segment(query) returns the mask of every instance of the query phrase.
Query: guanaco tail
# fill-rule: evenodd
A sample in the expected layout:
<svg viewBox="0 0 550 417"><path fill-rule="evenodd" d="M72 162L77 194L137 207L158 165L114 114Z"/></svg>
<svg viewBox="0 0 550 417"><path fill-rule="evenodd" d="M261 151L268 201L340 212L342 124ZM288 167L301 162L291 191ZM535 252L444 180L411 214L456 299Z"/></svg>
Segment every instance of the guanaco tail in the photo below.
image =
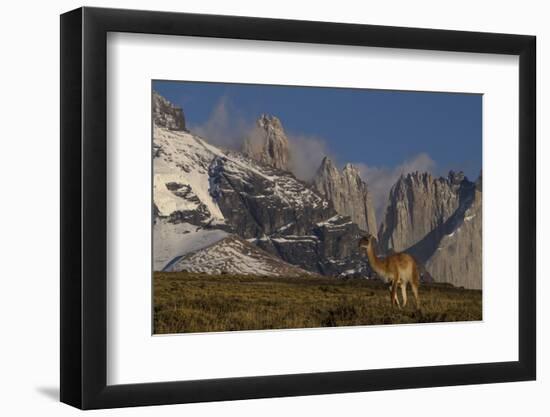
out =
<svg viewBox="0 0 550 417"><path fill-rule="evenodd" d="M420 281L419 269L416 260L410 255L406 253L397 253L390 255L385 258L380 258L376 255L374 247L374 238L371 234L366 237L363 237L359 242L360 249L366 252L371 267L384 281L391 284L390 289L390 301L392 305L396 304L400 308L401 308L397 294L397 287L401 288L404 308L407 303L407 285L410 283L414 297L417 309L420 308L420 302L418 292Z"/></svg>

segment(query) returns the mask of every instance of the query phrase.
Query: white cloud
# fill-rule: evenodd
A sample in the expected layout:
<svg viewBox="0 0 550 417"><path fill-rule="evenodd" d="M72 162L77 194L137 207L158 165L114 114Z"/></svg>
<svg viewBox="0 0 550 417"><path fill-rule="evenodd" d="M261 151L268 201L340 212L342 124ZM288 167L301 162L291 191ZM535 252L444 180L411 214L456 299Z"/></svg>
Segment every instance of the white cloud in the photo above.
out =
<svg viewBox="0 0 550 417"><path fill-rule="evenodd" d="M218 101L207 121L200 125L191 125L190 130L194 133L204 138L210 143L227 149L240 150L244 138L253 128L253 124L247 121L224 95Z"/></svg>
<svg viewBox="0 0 550 417"><path fill-rule="evenodd" d="M435 161L426 153L421 153L395 167L382 167L372 166L362 163L353 163L360 170L362 178L366 181L372 194L375 207L377 222L381 223L388 200L389 191L401 175L417 171L434 173L436 166Z"/></svg>
<svg viewBox="0 0 550 417"><path fill-rule="evenodd" d="M328 156L335 160L326 142L321 138L315 136L287 133L289 141L291 160L291 170L297 178L307 181L312 179L320 165L323 157Z"/></svg>

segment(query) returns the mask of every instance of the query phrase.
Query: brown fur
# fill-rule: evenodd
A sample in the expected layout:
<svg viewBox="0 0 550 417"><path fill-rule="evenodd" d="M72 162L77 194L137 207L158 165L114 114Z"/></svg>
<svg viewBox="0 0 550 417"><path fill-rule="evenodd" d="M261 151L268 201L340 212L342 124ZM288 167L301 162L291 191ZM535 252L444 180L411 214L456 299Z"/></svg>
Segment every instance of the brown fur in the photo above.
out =
<svg viewBox="0 0 550 417"><path fill-rule="evenodd" d="M392 305L396 304L401 308L397 294L397 287L401 288L403 303L403 307L407 305L407 285L410 283L415 300L416 308L420 308L420 302L418 293L418 289L420 284L419 273L419 269L416 260L410 255L406 253L397 253L390 255L385 258L380 258L376 255L374 247L374 237L368 236L360 240L359 245L361 249L365 250L371 267L382 279L391 284L390 290L391 292L390 300Z"/></svg>

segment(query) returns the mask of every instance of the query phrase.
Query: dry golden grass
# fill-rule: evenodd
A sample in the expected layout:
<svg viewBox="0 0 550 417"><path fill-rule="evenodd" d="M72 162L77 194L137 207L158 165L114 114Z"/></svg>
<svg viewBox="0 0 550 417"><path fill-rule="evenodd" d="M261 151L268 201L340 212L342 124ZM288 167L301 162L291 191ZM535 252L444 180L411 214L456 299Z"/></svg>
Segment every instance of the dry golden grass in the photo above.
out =
<svg viewBox="0 0 550 417"><path fill-rule="evenodd" d="M420 286L421 310L416 310L410 287L408 291L409 303L403 311L391 306L387 284L361 279L311 278L276 278L224 275L218 276L180 272L176 273L156 272L154 276L154 334L223 331L324 327L384 324L416 323L482 320L482 306L481 291L460 289L445 285L432 284Z"/></svg>

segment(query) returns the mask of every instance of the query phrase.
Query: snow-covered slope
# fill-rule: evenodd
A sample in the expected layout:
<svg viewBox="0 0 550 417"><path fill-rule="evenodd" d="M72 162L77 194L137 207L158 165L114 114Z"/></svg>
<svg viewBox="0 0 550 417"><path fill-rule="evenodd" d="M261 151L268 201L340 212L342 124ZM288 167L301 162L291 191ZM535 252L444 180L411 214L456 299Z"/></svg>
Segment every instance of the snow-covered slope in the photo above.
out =
<svg viewBox="0 0 550 417"><path fill-rule="evenodd" d="M171 223L164 219L156 219L153 228L153 243L154 263L153 267L156 272L162 270L170 264L174 259L190 252L198 250L217 242L228 236L228 233L219 229L205 229L198 226L187 223Z"/></svg>
<svg viewBox="0 0 550 417"><path fill-rule="evenodd" d="M325 198L309 184L300 181L291 173L269 163L254 159L239 152L224 150L210 144L204 139L186 130L166 127L162 123L178 114L167 101L162 101L162 106L158 106L160 113L154 120L153 134L154 204L154 270L174 268L191 253L215 246L217 252L204 252L216 257L222 246L232 244L225 252L229 253L239 244L227 237L232 236L250 240L246 244L255 248L260 252L250 252L264 262L273 263L273 259L318 273L337 275L356 266L359 259L357 240L362 236L359 228L347 218L341 218L329 227L322 223L338 214ZM241 264L254 266L259 273L266 270L258 266L258 258L253 262L248 258ZM164 117L162 113L163 109L168 109L170 114Z"/></svg>
<svg viewBox="0 0 550 417"><path fill-rule="evenodd" d="M256 246L232 234L208 246L177 258L166 267L164 271L179 271L196 272L212 274L220 274L225 273L232 274L289 277L307 276L312 274L288 263L260 249Z"/></svg>
<svg viewBox="0 0 550 417"><path fill-rule="evenodd" d="M207 144L199 138L189 133L182 131L172 131L154 125L154 178L153 185L154 203L158 211L158 216L170 216L177 212L183 213L199 211L202 215L203 220L216 220L221 222L224 218L216 202L210 193L209 175L208 170L213 159L217 156L223 154L220 150Z"/></svg>
<svg viewBox="0 0 550 417"><path fill-rule="evenodd" d="M253 195L256 199L269 198L275 204L280 204L284 208L295 210L308 206L314 208L328 208L328 202L288 172L280 171L261 164L236 152L225 151L209 144L199 137L183 131L174 131L154 126L154 203L160 217L175 216L176 211L181 216L199 211L201 215L201 222L213 220L222 224L225 218L219 205L220 194L234 191L238 184L243 194ZM230 187L223 187L222 176ZM257 182L257 188L252 186Z"/></svg>
<svg viewBox="0 0 550 417"><path fill-rule="evenodd" d="M154 270L162 270L177 257L226 237L228 232L233 232L246 238L273 234L287 224L293 224L292 233L299 224L299 230L328 215L328 202L289 173L259 163L237 152L226 151L209 144L201 138L185 131L174 131L155 125L153 130L154 148L154 166L153 197L155 210L154 231Z"/></svg>

